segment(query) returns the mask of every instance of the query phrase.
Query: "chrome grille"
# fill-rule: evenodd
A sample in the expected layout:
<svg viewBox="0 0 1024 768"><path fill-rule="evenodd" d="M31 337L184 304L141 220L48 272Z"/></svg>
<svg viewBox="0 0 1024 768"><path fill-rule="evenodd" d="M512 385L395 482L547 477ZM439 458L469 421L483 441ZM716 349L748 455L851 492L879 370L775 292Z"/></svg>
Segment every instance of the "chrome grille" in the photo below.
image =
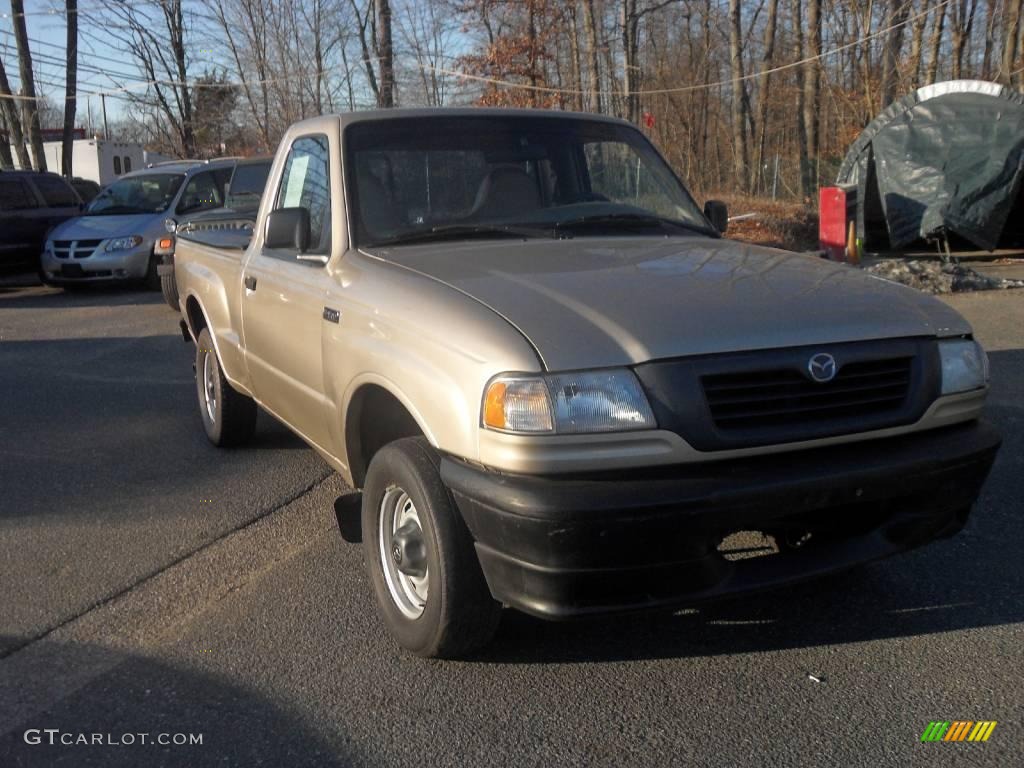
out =
<svg viewBox="0 0 1024 768"><path fill-rule="evenodd" d="M102 239L86 239L84 240L57 240L53 242L53 252L56 257L62 259L74 258L79 259L91 256L102 241Z"/></svg>

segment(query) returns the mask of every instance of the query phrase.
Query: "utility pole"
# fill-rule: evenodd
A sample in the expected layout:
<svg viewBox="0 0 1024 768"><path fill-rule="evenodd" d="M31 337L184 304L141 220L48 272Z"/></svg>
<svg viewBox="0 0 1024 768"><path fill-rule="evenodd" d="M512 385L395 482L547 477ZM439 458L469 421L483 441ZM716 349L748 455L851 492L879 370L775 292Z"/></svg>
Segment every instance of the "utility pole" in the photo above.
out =
<svg viewBox="0 0 1024 768"><path fill-rule="evenodd" d="M102 93L100 94L102 110L103 128L103 136L104 140L109 139L107 115L105 98L105 94Z"/></svg>

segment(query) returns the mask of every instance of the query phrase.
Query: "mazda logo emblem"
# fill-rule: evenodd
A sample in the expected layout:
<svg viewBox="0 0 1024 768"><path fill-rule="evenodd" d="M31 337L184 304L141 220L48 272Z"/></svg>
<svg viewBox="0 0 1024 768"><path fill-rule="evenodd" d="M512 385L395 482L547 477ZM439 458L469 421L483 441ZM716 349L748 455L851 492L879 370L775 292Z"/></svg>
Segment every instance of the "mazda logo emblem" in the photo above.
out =
<svg viewBox="0 0 1024 768"><path fill-rule="evenodd" d="M833 356L826 353L818 353L811 357L808 362L807 369L810 376L815 382L824 383L831 381L835 376L837 372L837 365Z"/></svg>

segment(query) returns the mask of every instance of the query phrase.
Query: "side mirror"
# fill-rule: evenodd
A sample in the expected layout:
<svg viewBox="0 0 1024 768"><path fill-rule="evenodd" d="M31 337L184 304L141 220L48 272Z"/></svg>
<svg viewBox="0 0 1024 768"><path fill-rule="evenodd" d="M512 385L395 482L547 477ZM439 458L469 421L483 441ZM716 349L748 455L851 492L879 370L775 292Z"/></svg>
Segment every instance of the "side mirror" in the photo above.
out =
<svg viewBox="0 0 1024 768"><path fill-rule="evenodd" d="M720 233L725 233L728 227L728 210L727 206L724 202L716 200L710 200L705 203L704 210L704 215Z"/></svg>
<svg viewBox="0 0 1024 768"><path fill-rule="evenodd" d="M307 209L300 207L278 209L270 212L267 217L264 244L265 248L295 250L302 254L309 246L311 235L311 229L309 213Z"/></svg>

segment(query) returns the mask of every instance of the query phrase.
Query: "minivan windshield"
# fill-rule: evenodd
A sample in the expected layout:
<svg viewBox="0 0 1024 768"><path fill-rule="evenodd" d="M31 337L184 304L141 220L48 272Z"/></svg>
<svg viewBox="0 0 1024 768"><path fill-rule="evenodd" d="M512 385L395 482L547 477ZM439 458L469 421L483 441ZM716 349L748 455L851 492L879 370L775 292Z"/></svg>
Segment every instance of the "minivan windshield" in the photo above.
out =
<svg viewBox="0 0 1024 768"><path fill-rule="evenodd" d="M354 192L351 213L360 245L380 245L472 237L531 236L599 236L624 232L642 234L716 234L686 189L642 134L628 125L565 117L499 116L439 116L411 119L402 118L355 123L346 130L348 182Z"/></svg>
<svg viewBox="0 0 1024 768"><path fill-rule="evenodd" d="M100 193L89 205L85 215L99 215L157 213L166 210L173 200L185 178L183 174L164 174L156 173L122 178L104 189Z"/></svg>

